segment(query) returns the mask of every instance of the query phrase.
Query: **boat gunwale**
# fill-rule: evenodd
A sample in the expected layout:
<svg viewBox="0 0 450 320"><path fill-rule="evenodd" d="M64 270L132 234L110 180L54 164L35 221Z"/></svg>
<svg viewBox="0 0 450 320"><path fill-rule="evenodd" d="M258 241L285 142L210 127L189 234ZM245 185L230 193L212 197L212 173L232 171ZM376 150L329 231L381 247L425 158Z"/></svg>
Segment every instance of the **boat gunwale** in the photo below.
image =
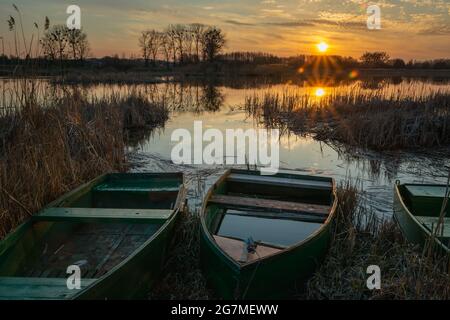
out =
<svg viewBox="0 0 450 320"><path fill-rule="evenodd" d="M184 173L180 173L182 178L182 183L180 186L176 201L170 217L160 227L156 232L137 248L124 259L99 278L98 278L93 282L75 295L69 298L72 299L76 299L83 294L100 282L112 276L132 260L138 254L147 246L163 233L172 222L178 217L179 213L182 209L182 206L184 203L186 192L184 177Z"/></svg>
<svg viewBox="0 0 450 320"><path fill-rule="evenodd" d="M185 179L183 172L173 172L168 174L180 175L181 179L181 182L175 203L172 210L172 214L167 219L159 228L156 232L124 259L99 278L92 278L96 279L90 284L72 295L68 296L66 300L74 300L81 296L98 284L114 274L127 264L147 246L163 233L172 222L178 217L179 213L183 208L186 194ZM116 173L105 173L87 182L68 192L51 202L36 213L37 216L41 210L53 207L59 207L68 198L80 192L84 191L88 192L92 187L99 183L100 183L110 175L114 175ZM36 221L43 222L43 220L35 220L33 214L29 219L18 226L8 234L5 238L0 241L2 243L11 238L18 237L13 239L13 243L2 249L0 246L0 255L5 254L7 250L17 243L21 238L26 230L31 227L32 223ZM165 173L144 173L142 174L155 175L165 175ZM132 174L141 174L139 173L129 173Z"/></svg>
<svg viewBox="0 0 450 320"><path fill-rule="evenodd" d="M430 186L447 187L446 185L438 184L440 185L430 184L414 184L410 183L402 184L398 181L396 182L394 187L395 189L396 195L403 209L409 216L412 220L419 228L422 231L427 235L426 240L434 238L434 240L447 254L450 253L450 248L440 241L438 237L434 237L431 233L416 217L410 210L406 204L404 200L403 196L400 190L399 186L411 185ZM406 233L401 224L396 216L396 219L395 219L405 238L407 238ZM394 213L394 218L396 215Z"/></svg>
<svg viewBox="0 0 450 320"><path fill-rule="evenodd" d="M233 258L220 248L207 228L205 219L206 215L206 209L209 203L209 199L215 190L217 186L225 182L227 178L233 171L233 169L228 169L213 185L206 194L202 208L200 218L202 227L202 231L206 236L208 240L223 256L227 258L227 261L231 262L234 268L238 269L239 271L245 268L249 268L253 265L261 262L271 260L277 258L277 257L291 252L313 240L318 236L325 231L335 216L337 205L337 199L336 184L334 178L322 177L317 178L330 179L332 188L333 202L326 220L322 224L319 228L312 233L306 238L299 242L287 247L283 250L248 262L242 263L237 262ZM303 177L308 177L307 175L303 175Z"/></svg>

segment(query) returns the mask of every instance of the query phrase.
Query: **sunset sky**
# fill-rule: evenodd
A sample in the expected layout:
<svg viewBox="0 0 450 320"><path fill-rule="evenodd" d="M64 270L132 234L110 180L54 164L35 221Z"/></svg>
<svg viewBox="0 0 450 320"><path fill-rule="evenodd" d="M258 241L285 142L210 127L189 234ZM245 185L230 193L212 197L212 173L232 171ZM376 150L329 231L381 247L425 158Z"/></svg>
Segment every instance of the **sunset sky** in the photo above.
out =
<svg viewBox="0 0 450 320"><path fill-rule="evenodd" d="M67 17L66 9L69 4L80 5L82 12L82 27L87 33L95 56L139 53L137 39L140 32L145 29L164 29L168 24L185 23L199 23L216 25L223 29L228 39L226 51L264 51L284 56L316 53L316 44L323 41L329 44L329 54L333 54L359 57L364 51L385 50L393 57L408 59L450 58L450 0L383 0L370 2L359 0L193 0L75 0L68 1L56 0L18 0L14 2L21 10L24 17L27 37L31 39L32 23L36 21L41 27L47 14L52 24L64 24ZM7 25L9 15L15 13L11 2L3 0L0 4L0 34L5 40L5 50L8 54L12 37ZM367 17L366 10L368 4L377 4L381 7L382 30L368 30L366 24Z"/></svg>

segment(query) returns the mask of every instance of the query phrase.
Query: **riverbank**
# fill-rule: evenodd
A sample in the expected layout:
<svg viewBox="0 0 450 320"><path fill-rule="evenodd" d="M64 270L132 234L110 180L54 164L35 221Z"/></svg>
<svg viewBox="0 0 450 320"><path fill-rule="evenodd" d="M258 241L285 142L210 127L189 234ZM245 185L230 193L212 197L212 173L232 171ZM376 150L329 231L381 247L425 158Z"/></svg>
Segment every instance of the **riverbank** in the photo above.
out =
<svg viewBox="0 0 450 320"><path fill-rule="evenodd" d="M34 65L31 69L25 66L18 65L10 66L0 66L0 77L15 78L21 78L29 76L47 78L56 83L63 84L97 84L101 83L114 84L147 84L168 82L197 81L212 79L219 81L224 81L231 79L248 78L247 82L254 78L261 78L267 82L297 82L317 78L325 83L330 83L329 78L338 81L348 81L360 79L391 77L446 79L450 79L450 69L430 69L360 68L304 69L300 67L282 63L274 64L203 63L198 65L187 65L164 67L151 67L118 64L106 65L105 66L95 64L91 65L68 65L61 67L57 65L41 67ZM27 71L32 69L32 75Z"/></svg>

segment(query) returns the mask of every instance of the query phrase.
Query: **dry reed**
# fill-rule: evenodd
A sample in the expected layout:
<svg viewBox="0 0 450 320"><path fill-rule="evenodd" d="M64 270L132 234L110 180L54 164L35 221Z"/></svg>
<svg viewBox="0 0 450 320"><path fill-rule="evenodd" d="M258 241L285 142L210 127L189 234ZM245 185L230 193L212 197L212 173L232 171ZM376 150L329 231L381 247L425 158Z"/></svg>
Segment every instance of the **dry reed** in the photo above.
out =
<svg viewBox="0 0 450 320"><path fill-rule="evenodd" d="M309 280L304 298L313 299L450 299L450 277L448 273L449 257L435 256L426 254L406 242L396 224L392 219L383 219L376 216L362 204L358 205L358 190L356 186L347 182L338 189L339 203L331 247L325 260L312 278ZM365 282L369 276L366 272L369 265L376 265L380 267L381 273L381 290L369 290Z"/></svg>
<svg viewBox="0 0 450 320"><path fill-rule="evenodd" d="M359 147L382 150L410 149L442 146L450 144L450 94L441 92L414 96L405 96L401 93L387 94L381 90L370 92L353 89L349 91L337 91L319 99L308 94L300 94L293 92L285 92L281 94L268 93L261 95L247 96L244 106L246 111L260 120L268 127L276 127L280 126L299 134L312 134L316 139L327 142L337 142Z"/></svg>
<svg viewBox="0 0 450 320"><path fill-rule="evenodd" d="M155 105L136 92L124 97L114 96L89 99L78 91L66 92L56 97L50 96L39 97L35 81L23 79L11 93L0 112L0 149L0 239L24 220L50 201L80 184L96 176L105 172L126 170L125 143L128 129L152 127L164 124L169 114L164 105Z"/></svg>

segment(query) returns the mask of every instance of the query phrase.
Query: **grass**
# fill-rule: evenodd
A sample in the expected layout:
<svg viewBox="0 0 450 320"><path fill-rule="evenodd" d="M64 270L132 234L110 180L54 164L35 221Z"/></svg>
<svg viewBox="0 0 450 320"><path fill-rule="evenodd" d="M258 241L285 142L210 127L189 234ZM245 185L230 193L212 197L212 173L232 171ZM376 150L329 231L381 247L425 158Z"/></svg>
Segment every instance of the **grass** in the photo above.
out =
<svg viewBox="0 0 450 320"><path fill-rule="evenodd" d="M348 145L376 150L388 150L430 148L445 146L450 144L450 94L438 92L424 95L406 96L404 92L387 93L382 90L374 90L369 92L355 88L351 88L346 91L335 91L319 99L309 94L300 94L293 92L256 94L246 97L244 107L248 114L252 115L261 120L267 127L281 127L299 134L311 134L318 140L334 143L344 143Z"/></svg>
<svg viewBox="0 0 450 320"><path fill-rule="evenodd" d="M174 234L176 235L169 258L164 268L164 273L162 278L155 286L149 295L149 299L190 300L205 300L214 298L214 294L207 287L206 281L200 268L200 220L198 214L192 214L188 212L184 212L181 217Z"/></svg>
<svg viewBox="0 0 450 320"><path fill-rule="evenodd" d="M396 224L392 219L381 219L377 217L363 206L358 206L358 189L353 185L348 183L338 188L338 196L340 200L331 246L326 258L313 277L309 280L304 298L309 299L438 299L446 300L450 298L450 294L449 257L441 257L425 253L405 241ZM366 285L366 281L369 276L366 272L368 265L379 265L381 272L381 290L369 290Z"/></svg>
<svg viewBox="0 0 450 320"><path fill-rule="evenodd" d="M395 223L391 219L381 220L358 203L359 192L356 186L348 182L338 188L339 202L336 221L333 227L333 238L330 249L324 261L307 283L305 292L297 299L450 299L450 278L448 272L448 259L422 255L421 251L406 242ZM150 299L196 300L216 298L208 286L200 268L199 237L200 224L198 214L184 213L175 233L177 235L164 270L164 275L149 295ZM381 267L381 290L368 290L365 281L369 276L366 272L367 267L373 264Z"/></svg>
<svg viewBox="0 0 450 320"><path fill-rule="evenodd" d="M9 91L0 113L0 194L0 239L24 220L49 202L80 184L106 172L127 170L127 163L125 148L131 129L145 129L163 125L168 117L168 112L164 104L158 104L149 101L136 91L124 96L115 95L89 98L77 91L64 91L63 95L53 96L49 95L39 96L39 84L32 80L15 80L15 90Z"/></svg>

